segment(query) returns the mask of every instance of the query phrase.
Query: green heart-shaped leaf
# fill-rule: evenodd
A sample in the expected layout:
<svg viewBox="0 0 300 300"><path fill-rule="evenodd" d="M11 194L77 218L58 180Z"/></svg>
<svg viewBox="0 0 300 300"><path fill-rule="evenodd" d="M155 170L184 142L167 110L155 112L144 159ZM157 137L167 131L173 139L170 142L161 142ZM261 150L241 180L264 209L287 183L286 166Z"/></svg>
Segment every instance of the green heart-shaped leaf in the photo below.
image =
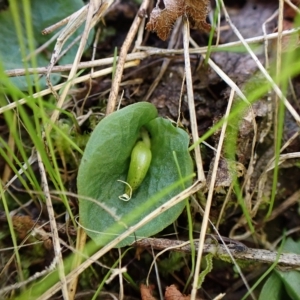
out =
<svg viewBox="0 0 300 300"><path fill-rule="evenodd" d="M183 190L183 185L178 185L163 196L153 200L154 195L180 180L180 176L185 177L193 173L193 165L188 150L189 136L181 129L174 127L167 119L157 118L156 108L151 104L143 102L128 106L104 118L97 126L91 136L84 153L78 174L78 192L80 196L80 221L86 230L88 235L99 245L104 245L131 226L137 223L158 207ZM151 137L151 143L152 161L147 174L140 187L134 192L130 201L126 202L120 200L119 196L124 193L125 185L117 180L126 180L130 161L130 156L138 138L142 127L147 129ZM137 238L150 236L160 231L176 220L186 204L181 202L156 218L140 229L136 233ZM132 243L135 237L131 236L122 241L118 246L122 246ZM175 152L181 175L179 175L178 167L175 162L173 152ZM97 203L82 198L84 196L95 199ZM191 180L186 183L191 184Z"/></svg>

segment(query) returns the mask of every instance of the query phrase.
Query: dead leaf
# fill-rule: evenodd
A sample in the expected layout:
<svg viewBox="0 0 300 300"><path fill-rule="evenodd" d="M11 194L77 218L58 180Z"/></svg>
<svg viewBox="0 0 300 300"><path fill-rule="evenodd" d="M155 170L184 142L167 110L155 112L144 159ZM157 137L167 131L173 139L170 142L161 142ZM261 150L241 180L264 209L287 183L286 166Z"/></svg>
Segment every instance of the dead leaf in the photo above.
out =
<svg viewBox="0 0 300 300"><path fill-rule="evenodd" d="M167 287L165 293L165 300L189 300L190 298L190 296L188 296L182 295L182 294L177 288L175 285L170 285L172 286Z"/></svg>
<svg viewBox="0 0 300 300"><path fill-rule="evenodd" d="M184 15L187 16L192 26L193 27L199 29L197 30L209 31L211 27L206 21L206 17L208 12L208 6L209 0L158 0L155 8L151 11L150 19L146 26L146 29L157 33L158 37L163 40L167 39L173 26L175 22L179 17Z"/></svg>
<svg viewBox="0 0 300 300"><path fill-rule="evenodd" d="M190 22L192 23L193 27L197 28L197 29L202 31L209 32L211 28L210 24L206 23L206 18L209 11L209 6L208 8L209 0L187 0L189 1L185 1L185 13L188 17Z"/></svg>
<svg viewBox="0 0 300 300"><path fill-rule="evenodd" d="M152 293L155 287L152 285L146 286L148 285L141 284L140 287L141 299L144 300L156 300L156 298L152 296Z"/></svg>

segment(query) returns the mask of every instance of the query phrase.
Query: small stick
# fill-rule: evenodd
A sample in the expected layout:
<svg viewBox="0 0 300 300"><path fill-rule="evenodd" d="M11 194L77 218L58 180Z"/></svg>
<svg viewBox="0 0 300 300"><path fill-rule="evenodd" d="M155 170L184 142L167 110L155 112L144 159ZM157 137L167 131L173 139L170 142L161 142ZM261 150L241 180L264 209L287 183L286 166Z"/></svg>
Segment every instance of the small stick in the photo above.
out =
<svg viewBox="0 0 300 300"><path fill-rule="evenodd" d="M252 262L272 264L276 261L279 252L260 249L247 248L242 247L243 244L240 245L233 242L234 240L228 239L231 241L229 247L231 251L232 256L236 259L241 260L248 262ZM167 248L172 248L173 251L181 252L186 253L191 253L191 249L190 242L181 241L177 240L159 239L151 238L146 238L141 240L137 240L134 245L140 247L146 248L150 247L157 250L163 250ZM300 269L300 255L292 253L281 253L278 260L277 268L286 270L291 269ZM203 249L203 254L213 253L217 257L226 258L230 259L228 252L226 248L223 244L205 243ZM199 246L198 242L194 242L197 250Z"/></svg>

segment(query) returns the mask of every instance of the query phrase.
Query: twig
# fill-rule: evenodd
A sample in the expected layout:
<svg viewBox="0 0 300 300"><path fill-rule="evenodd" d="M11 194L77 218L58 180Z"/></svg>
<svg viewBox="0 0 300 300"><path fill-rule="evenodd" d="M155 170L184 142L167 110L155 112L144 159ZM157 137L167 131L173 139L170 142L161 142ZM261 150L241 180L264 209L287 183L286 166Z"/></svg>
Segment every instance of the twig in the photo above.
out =
<svg viewBox="0 0 300 300"><path fill-rule="evenodd" d="M274 263L279 252L260 249L247 248L245 251L241 251L237 245L232 245L233 250L231 252L232 256L238 260L249 262L265 263L270 264ZM167 248L178 252L191 253L191 247L189 242L174 240L163 239L147 238L135 242L135 245L145 248L150 247L157 250L163 250ZM282 253L279 257L278 261L277 268L286 270L291 269L296 269L300 268L300 255L291 253ZM227 251L225 246L221 244L205 243L203 249L203 254L213 253L216 257L222 259L226 258L230 259ZM199 247L199 243L195 242L196 249L200 248Z"/></svg>

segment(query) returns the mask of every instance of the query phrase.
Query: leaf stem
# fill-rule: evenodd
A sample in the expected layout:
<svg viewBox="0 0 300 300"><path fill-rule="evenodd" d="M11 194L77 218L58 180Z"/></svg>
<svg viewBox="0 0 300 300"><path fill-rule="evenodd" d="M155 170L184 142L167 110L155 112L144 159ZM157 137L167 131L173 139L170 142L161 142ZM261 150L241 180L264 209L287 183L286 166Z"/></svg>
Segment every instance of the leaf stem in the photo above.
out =
<svg viewBox="0 0 300 300"><path fill-rule="evenodd" d="M142 139L142 140L146 146L150 149L151 145L151 139L150 139L148 131L143 127L142 127L140 131L140 135Z"/></svg>

